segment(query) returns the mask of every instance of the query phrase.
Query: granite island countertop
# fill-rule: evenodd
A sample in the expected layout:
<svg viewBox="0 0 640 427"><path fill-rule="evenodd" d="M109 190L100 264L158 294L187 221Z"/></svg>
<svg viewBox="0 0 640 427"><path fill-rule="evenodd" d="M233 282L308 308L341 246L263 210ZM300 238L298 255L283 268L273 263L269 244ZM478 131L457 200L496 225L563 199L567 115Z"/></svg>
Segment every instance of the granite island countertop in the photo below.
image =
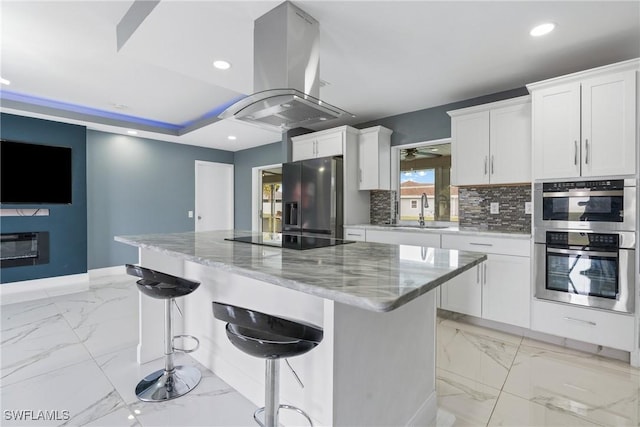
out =
<svg viewBox="0 0 640 427"><path fill-rule="evenodd" d="M159 252L203 265L222 269L229 272L371 311L385 312L395 309L442 284L463 272L486 260L486 254L453 250L412 246L359 242L307 250L284 249L223 240L237 236L261 235L248 231L229 230L225 231L194 232L127 236L115 236L116 241L148 250Z"/></svg>

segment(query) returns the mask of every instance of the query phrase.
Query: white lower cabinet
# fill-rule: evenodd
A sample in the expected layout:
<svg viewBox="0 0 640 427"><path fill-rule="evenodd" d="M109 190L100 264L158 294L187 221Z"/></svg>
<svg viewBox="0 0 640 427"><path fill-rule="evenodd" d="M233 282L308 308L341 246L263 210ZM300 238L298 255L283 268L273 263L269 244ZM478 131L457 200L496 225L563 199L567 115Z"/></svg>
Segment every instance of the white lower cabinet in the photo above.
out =
<svg viewBox="0 0 640 427"><path fill-rule="evenodd" d="M366 234L366 242L372 242L403 245L413 245L418 246L440 248L441 240L441 235L437 233L419 231L403 231L387 230L367 229Z"/></svg>
<svg viewBox="0 0 640 427"><path fill-rule="evenodd" d="M345 225L344 230L344 239L347 240L362 241L366 241L366 229L347 227Z"/></svg>
<svg viewBox="0 0 640 427"><path fill-rule="evenodd" d="M601 310L578 307L566 304L534 300L532 304L531 323L531 329L537 331L585 342L628 351L634 351L634 343L635 319L633 315L620 314Z"/></svg>
<svg viewBox="0 0 640 427"><path fill-rule="evenodd" d="M440 308L477 317L481 317L482 311L482 291L481 278L482 272L486 263L482 263L467 271L457 276L440 286L441 303Z"/></svg>
<svg viewBox="0 0 640 427"><path fill-rule="evenodd" d="M530 328L531 274L530 240L476 236L446 235L442 235L442 248L480 252L487 254L487 261L455 278L441 286L441 308L491 320L526 328Z"/></svg>

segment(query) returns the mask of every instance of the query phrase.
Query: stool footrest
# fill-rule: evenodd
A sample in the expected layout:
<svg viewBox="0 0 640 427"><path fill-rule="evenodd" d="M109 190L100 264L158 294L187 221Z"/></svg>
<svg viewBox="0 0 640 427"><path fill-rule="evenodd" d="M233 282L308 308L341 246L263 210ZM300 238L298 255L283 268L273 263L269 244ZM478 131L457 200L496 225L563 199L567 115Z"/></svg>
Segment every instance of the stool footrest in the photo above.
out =
<svg viewBox="0 0 640 427"><path fill-rule="evenodd" d="M185 353L190 353L195 351L199 348L200 344L199 339L194 336L181 334L182 335L177 335L173 336L172 341L172 347L174 351L177 351ZM175 347L173 344L173 340L177 339L175 338L182 338L194 340L196 344L194 348L190 349L186 349Z"/></svg>
<svg viewBox="0 0 640 427"><path fill-rule="evenodd" d="M309 423L309 427L313 427L312 421L308 414L307 414L301 409L294 406L282 404L279 405L279 409L293 410L301 415L306 418ZM262 427L266 427L264 423L258 418L259 414L265 411L265 407L261 407L255 411L253 416L256 423Z"/></svg>

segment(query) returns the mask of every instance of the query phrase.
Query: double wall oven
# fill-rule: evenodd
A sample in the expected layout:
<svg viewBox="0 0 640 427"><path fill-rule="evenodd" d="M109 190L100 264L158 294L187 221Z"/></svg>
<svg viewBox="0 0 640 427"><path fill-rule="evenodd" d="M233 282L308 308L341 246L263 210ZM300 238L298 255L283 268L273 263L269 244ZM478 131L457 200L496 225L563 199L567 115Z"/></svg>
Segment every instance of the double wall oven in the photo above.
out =
<svg viewBox="0 0 640 427"><path fill-rule="evenodd" d="M635 275L636 183L634 179L608 179L602 180L535 183L534 187L535 207L535 294L536 298L633 314L635 307Z"/></svg>

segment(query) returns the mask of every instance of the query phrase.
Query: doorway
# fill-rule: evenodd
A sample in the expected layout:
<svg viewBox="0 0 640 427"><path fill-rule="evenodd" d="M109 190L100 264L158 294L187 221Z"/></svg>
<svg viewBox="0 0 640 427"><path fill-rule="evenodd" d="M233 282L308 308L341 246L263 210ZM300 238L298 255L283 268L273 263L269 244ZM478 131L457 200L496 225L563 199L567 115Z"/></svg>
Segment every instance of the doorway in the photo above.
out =
<svg viewBox="0 0 640 427"><path fill-rule="evenodd" d="M262 166L253 168L252 172L253 178L252 203L252 231L261 232L277 233L281 232L282 222L282 165L280 164Z"/></svg>
<svg viewBox="0 0 640 427"><path fill-rule="evenodd" d="M230 230L234 228L234 165L228 164L200 161L195 161L195 231Z"/></svg>

